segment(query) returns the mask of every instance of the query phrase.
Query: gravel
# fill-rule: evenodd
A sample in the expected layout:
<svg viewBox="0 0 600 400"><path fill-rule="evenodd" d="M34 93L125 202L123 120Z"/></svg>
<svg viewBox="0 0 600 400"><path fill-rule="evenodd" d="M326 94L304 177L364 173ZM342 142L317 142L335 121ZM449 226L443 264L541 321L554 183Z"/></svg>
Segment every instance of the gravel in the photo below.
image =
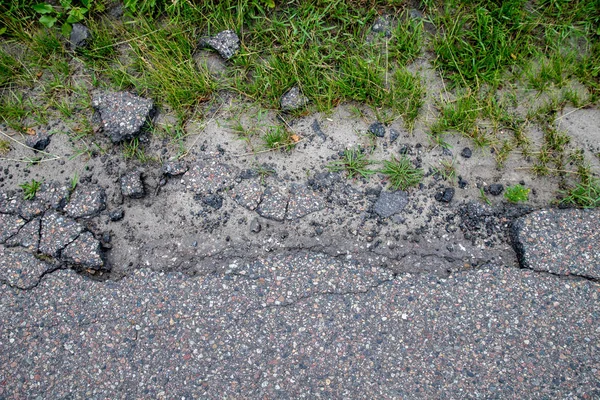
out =
<svg viewBox="0 0 600 400"><path fill-rule="evenodd" d="M451 202L453 198L455 193L455 189L453 188L444 188L444 189L440 191L435 195L435 199L440 202L449 203Z"/></svg>
<svg viewBox="0 0 600 400"><path fill-rule="evenodd" d="M380 122L375 122L370 125L368 129L368 132L373 135L377 137L382 138L385 136L386 128L384 124Z"/></svg>
<svg viewBox="0 0 600 400"><path fill-rule="evenodd" d="M492 184L486 187L486 192L494 196L498 196L499 195L503 192L504 188L505 187L501 184Z"/></svg>
<svg viewBox="0 0 600 400"><path fill-rule="evenodd" d="M26 145L36 150L41 151L45 150L48 145L49 145L51 140L49 135L48 135L44 133L37 133L36 135L27 137L26 141Z"/></svg>

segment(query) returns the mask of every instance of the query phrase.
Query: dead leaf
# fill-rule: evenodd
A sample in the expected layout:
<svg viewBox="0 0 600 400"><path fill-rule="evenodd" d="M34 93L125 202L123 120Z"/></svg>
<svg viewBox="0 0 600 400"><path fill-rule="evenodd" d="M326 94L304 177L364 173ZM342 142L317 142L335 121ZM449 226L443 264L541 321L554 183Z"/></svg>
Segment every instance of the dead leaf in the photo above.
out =
<svg viewBox="0 0 600 400"><path fill-rule="evenodd" d="M36 131L32 128L27 128L26 130L26 134L31 135L32 135L32 136L36 134Z"/></svg>
<svg viewBox="0 0 600 400"><path fill-rule="evenodd" d="M517 56L513 53L510 54L511 58L513 58L513 60L516 60L517 58Z"/></svg>
<svg viewBox="0 0 600 400"><path fill-rule="evenodd" d="M290 138L294 143L298 143L300 141L300 137L298 135L294 134L290 136Z"/></svg>

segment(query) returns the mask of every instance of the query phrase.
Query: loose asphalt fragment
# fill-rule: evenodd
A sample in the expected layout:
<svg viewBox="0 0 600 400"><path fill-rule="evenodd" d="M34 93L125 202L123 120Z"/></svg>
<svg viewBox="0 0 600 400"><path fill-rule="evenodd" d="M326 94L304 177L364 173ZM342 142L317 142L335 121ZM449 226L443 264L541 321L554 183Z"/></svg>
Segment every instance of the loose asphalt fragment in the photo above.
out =
<svg viewBox="0 0 600 400"><path fill-rule="evenodd" d="M211 48L215 50L226 60L230 59L238 52L240 45L240 41L237 35L234 31L230 30L226 30L219 33L212 37L208 37L200 39L199 44L200 47L207 47Z"/></svg>
<svg viewBox="0 0 600 400"><path fill-rule="evenodd" d="M515 220L511 230L513 241L521 267L552 273L559 275L573 275L596 280L600 279L600 218L600 210L555 209L537 211Z"/></svg>
<svg viewBox="0 0 600 400"><path fill-rule="evenodd" d="M155 112L154 104L152 100L140 97L127 92L103 92L97 91L92 94L92 105L99 115L102 128L105 134L111 139L113 143L119 143L126 140L130 140L140 135L149 123Z"/></svg>
<svg viewBox="0 0 600 400"><path fill-rule="evenodd" d="M301 92L299 86L294 86L281 96L280 103L281 109L284 111L292 111L297 110L305 106L309 103L309 99Z"/></svg>

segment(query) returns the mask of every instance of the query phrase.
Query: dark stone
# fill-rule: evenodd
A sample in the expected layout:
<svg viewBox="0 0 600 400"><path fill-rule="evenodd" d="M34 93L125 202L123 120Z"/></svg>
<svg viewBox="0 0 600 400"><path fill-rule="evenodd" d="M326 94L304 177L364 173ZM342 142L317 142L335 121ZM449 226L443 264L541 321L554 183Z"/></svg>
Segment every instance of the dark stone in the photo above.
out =
<svg viewBox="0 0 600 400"><path fill-rule="evenodd" d="M396 191L392 192L386 191L382 191L379 196L373 207L373 211L382 218L386 218L398 213L403 210L408 203L408 194L403 191Z"/></svg>
<svg viewBox="0 0 600 400"><path fill-rule="evenodd" d="M145 192L140 172L135 170L127 173L120 178L121 191L124 196L132 198L141 198L145 196Z"/></svg>
<svg viewBox="0 0 600 400"><path fill-rule="evenodd" d="M115 222L120 220L123 219L124 215L124 213L123 209L119 208L114 210L113 210L109 213L109 217L111 221Z"/></svg>
<svg viewBox="0 0 600 400"><path fill-rule="evenodd" d="M49 135L43 133L39 133L35 135L28 137L26 141L26 145L36 150L42 151L46 149L46 148L50 143L51 140Z"/></svg>
<svg viewBox="0 0 600 400"><path fill-rule="evenodd" d="M69 42L71 50L74 51L87 46L92 35L89 29L85 25L78 23L72 24L72 30L70 36Z"/></svg>
<svg viewBox="0 0 600 400"><path fill-rule="evenodd" d="M317 119L315 119L312 124L311 126L316 135L320 137L321 139L326 140L327 138L327 137L321 128L321 127Z"/></svg>
<svg viewBox="0 0 600 400"><path fill-rule="evenodd" d="M230 30L225 30L212 37L202 38L199 43L199 46L205 48L207 47L216 50L223 58L227 60L234 56L238 52L240 45L240 41L237 35L234 31Z"/></svg>
<svg viewBox="0 0 600 400"><path fill-rule="evenodd" d="M471 158L472 154L472 152L470 148L466 147L464 148L463 148L460 154L461 154L461 156L468 159L469 158Z"/></svg>
<svg viewBox="0 0 600 400"><path fill-rule="evenodd" d="M459 188L463 189L468 185L468 181L464 180L461 175L460 177L459 175L458 180L458 184Z"/></svg>
<svg viewBox="0 0 600 400"><path fill-rule="evenodd" d="M448 203L452 200L455 193L455 189L453 188L445 188L444 190L439 192L435 195L435 199L438 201Z"/></svg>
<svg viewBox="0 0 600 400"><path fill-rule="evenodd" d="M402 155L406 155L408 154L410 149L409 149L408 145L404 144L400 147L399 153Z"/></svg>
<svg viewBox="0 0 600 400"><path fill-rule="evenodd" d="M504 188L502 184L490 184L486 189L486 191L490 194L494 196L498 196L499 195L503 192Z"/></svg>
<svg viewBox="0 0 600 400"><path fill-rule="evenodd" d="M281 109L284 111L293 111L301 108L308 104L309 99L301 93L300 89L296 86L294 86L281 97L280 102Z"/></svg>
<svg viewBox="0 0 600 400"><path fill-rule="evenodd" d="M400 136L400 132L392 128L391 130L390 128L390 143L394 143L399 137Z"/></svg>
<svg viewBox="0 0 600 400"><path fill-rule="evenodd" d="M219 195L214 194L206 196L202 199L203 203L204 203L217 210L221 208L223 204L223 199L224 198Z"/></svg>
<svg viewBox="0 0 600 400"><path fill-rule="evenodd" d="M380 122L375 122L369 126L368 131L371 134L377 137L382 138L385 136L386 129L384 124Z"/></svg>
<svg viewBox="0 0 600 400"><path fill-rule="evenodd" d="M248 179L257 178L258 176L258 172L252 169L245 169L240 172L239 177L241 179Z"/></svg>
<svg viewBox="0 0 600 400"><path fill-rule="evenodd" d="M183 174L187 172L188 168L184 162L180 161L169 161L164 164L162 168L162 173L170 177L178 176Z"/></svg>
<svg viewBox="0 0 600 400"><path fill-rule="evenodd" d="M97 92L92 95L92 105L99 115L100 121L105 134L110 137L113 143L118 143L126 140L130 140L140 135L147 124L155 113L154 104L152 100L139 97L127 92Z"/></svg>
<svg viewBox="0 0 600 400"><path fill-rule="evenodd" d="M262 228L261 224L257 218L255 218L251 221L250 226L250 228L251 232L258 233L260 232Z"/></svg>

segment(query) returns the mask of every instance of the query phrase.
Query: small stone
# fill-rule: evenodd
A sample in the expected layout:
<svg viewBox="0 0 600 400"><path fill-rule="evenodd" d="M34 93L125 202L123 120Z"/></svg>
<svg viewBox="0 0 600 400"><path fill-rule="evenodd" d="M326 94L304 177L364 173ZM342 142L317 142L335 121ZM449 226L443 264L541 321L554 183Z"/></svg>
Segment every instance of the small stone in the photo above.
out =
<svg viewBox="0 0 600 400"><path fill-rule="evenodd" d="M203 203L204 203L217 210L221 208L223 204L223 199L224 198L219 195L214 194L206 196L202 199Z"/></svg>
<svg viewBox="0 0 600 400"><path fill-rule="evenodd" d="M368 131L371 134L377 137L382 138L385 136L386 129L384 124L380 122L375 122L369 126Z"/></svg>
<svg viewBox="0 0 600 400"><path fill-rule="evenodd" d="M213 49L217 51L223 58L227 60L234 56L238 51L240 46L240 42L239 38L235 32L231 30L225 30L212 37L202 38L199 43L199 47L208 47Z"/></svg>
<svg viewBox="0 0 600 400"><path fill-rule="evenodd" d="M26 145L36 150L41 151L45 150L48 145L49 145L51 140L49 135L43 133L39 133L33 136L29 136L26 141Z"/></svg>
<svg viewBox="0 0 600 400"><path fill-rule="evenodd" d="M169 161L164 164L162 168L162 173L170 177L178 176L183 174L187 172L188 168L185 164L184 162L178 161Z"/></svg>
<svg viewBox="0 0 600 400"><path fill-rule="evenodd" d="M122 194L127 197L134 198L140 198L144 197L145 193L143 183L141 177L141 173L138 171L131 171L120 177L121 190Z"/></svg>
<svg viewBox="0 0 600 400"><path fill-rule="evenodd" d="M69 41L71 50L75 51L88 45L89 40L92 36L90 31L85 25L78 23L72 24L72 28Z"/></svg>
<svg viewBox="0 0 600 400"><path fill-rule="evenodd" d="M391 130L390 128L390 142L391 144L395 142L399 137L400 136L400 132L392 128Z"/></svg>
<svg viewBox="0 0 600 400"><path fill-rule="evenodd" d="M119 208L114 210L113 210L109 213L109 217L111 221L115 222L120 220L123 219L124 215L124 213L123 209Z"/></svg>
<svg viewBox="0 0 600 400"><path fill-rule="evenodd" d="M293 111L299 109L303 107L309 103L309 99L301 93L299 87L294 86L283 95L280 100L281 109L284 111Z"/></svg>
<svg viewBox="0 0 600 400"><path fill-rule="evenodd" d="M490 184L486 189L486 191L490 194L494 196L498 196L499 195L503 192L504 188L502 184Z"/></svg>
<svg viewBox="0 0 600 400"><path fill-rule="evenodd" d="M118 143L123 141L132 139L139 136L154 114L155 110L153 101L145 98L139 97L127 92L96 92L92 94L92 104L95 110L98 112L105 135L109 136L113 143Z"/></svg>
<svg viewBox="0 0 600 400"><path fill-rule="evenodd" d="M472 150L470 148L466 147L464 148L463 148L460 154L461 154L461 156L468 159L469 158L471 158L472 154Z"/></svg>
<svg viewBox="0 0 600 400"><path fill-rule="evenodd" d="M463 189L468 185L468 181L464 180L461 175L460 177L459 175L458 180L458 184L459 188Z"/></svg>
<svg viewBox="0 0 600 400"><path fill-rule="evenodd" d="M435 195L435 199L438 201L448 203L452 200L455 193L455 189L453 188L445 188L444 190L439 192Z"/></svg>
<svg viewBox="0 0 600 400"><path fill-rule="evenodd" d="M262 228L261 224L257 218L253 218L250 224L250 228L251 232L258 233L260 232Z"/></svg>
<svg viewBox="0 0 600 400"><path fill-rule="evenodd" d="M404 209L408 203L408 194L403 191L396 191L392 192L386 191L381 191L379 196L373 207L373 211L382 218L386 218L398 213Z"/></svg>

